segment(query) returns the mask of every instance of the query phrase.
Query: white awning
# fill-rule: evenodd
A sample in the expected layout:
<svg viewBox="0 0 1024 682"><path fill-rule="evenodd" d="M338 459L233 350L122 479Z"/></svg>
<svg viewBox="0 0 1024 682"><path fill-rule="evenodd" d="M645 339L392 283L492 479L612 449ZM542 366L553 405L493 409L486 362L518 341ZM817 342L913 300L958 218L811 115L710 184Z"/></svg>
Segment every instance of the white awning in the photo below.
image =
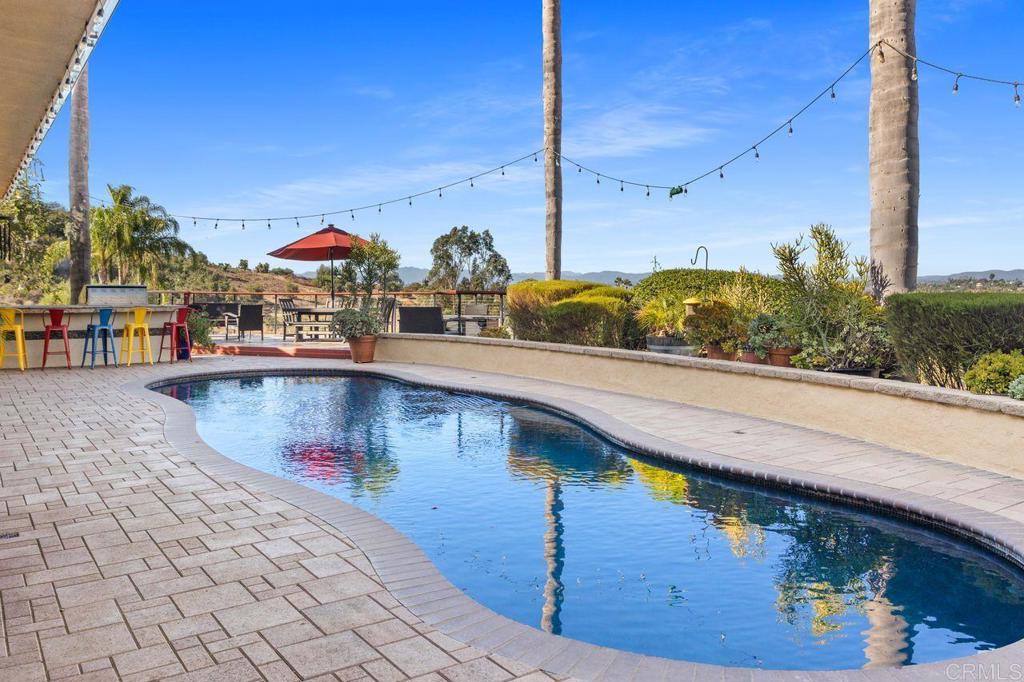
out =
<svg viewBox="0 0 1024 682"><path fill-rule="evenodd" d="M117 0L0 0L0 195L6 196L19 174L26 169L56 115L69 97L76 78L87 61L106 23L117 4Z"/></svg>

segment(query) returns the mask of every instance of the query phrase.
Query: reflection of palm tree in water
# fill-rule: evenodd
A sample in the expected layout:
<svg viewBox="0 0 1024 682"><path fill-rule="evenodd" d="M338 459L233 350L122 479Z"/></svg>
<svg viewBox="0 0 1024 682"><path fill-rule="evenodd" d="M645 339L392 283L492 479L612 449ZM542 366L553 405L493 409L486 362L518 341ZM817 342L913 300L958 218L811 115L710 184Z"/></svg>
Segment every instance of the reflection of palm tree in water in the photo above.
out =
<svg viewBox="0 0 1024 682"><path fill-rule="evenodd" d="M864 668L901 666L907 663L910 649L907 639L908 624L900 612L900 608L894 606L885 593L894 571L892 563L886 562L878 572L879 585L874 586L874 596L863 604L864 612L870 627L864 631L866 645L864 651L867 662Z"/></svg>
<svg viewBox="0 0 1024 682"><path fill-rule="evenodd" d="M556 480L549 480L546 489L545 511L546 531L544 537L544 556L547 568L544 590L544 605L542 609L541 627L543 631L555 634L561 634L561 611L564 595L564 586L562 580L565 558L563 536L564 529L562 519L563 504L561 498L561 484Z"/></svg>
<svg viewBox="0 0 1024 682"><path fill-rule="evenodd" d="M565 559L562 484L590 487L597 485L618 485L630 479L632 472L624 458L610 446L563 418L537 410L514 408L509 411L511 419L508 460L510 470L514 473L545 484L545 530L543 548L546 569L540 629L555 634L562 632L561 612L564 600L564 585L562 581Z"/></svg>

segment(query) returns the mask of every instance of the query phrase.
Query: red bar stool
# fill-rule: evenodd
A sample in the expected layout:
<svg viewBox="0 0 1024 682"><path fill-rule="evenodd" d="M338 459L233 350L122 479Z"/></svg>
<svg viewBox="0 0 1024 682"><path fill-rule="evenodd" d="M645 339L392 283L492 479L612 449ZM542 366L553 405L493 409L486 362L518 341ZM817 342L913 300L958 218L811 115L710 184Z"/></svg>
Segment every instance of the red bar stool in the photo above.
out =
<svg viewBox="0 0 1024 682"><path fill-rule="evenodd" d="M192 362L190 339L187 324L187 318L191 311L190 307L182 307L177 310L175 319L164 323L162 330L160 346L158 357L158 362L162 361L162 353L165 347L165 338L169 332L171 337L169 348L172 363L177 361L178 357L179 343L179 329L184 330L184 346L188 351L188 356L189 362Z"/></svg>
<svg viewBox="0 0 1024 682"><path fill-rule="evenodd" d="M68 325L64 324L63 320L65 312L64 309L55 308L48 310L50 324L44 324L44 340L42 363L41 368L45 369L48 356L52 354L65 354L67 368L71 368ZM49 351L49 346L52 334L58 331L63 338L64 350ZM46 319L44 315L44 323Z"/></svg>

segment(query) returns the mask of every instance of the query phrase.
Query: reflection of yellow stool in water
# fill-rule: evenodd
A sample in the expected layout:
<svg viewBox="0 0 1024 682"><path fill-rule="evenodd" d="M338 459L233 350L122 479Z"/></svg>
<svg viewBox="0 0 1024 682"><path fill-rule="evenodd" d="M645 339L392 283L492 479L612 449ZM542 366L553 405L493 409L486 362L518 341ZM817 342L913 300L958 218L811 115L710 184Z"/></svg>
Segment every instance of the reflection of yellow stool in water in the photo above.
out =
<svg viewBox="0 0 1024 682"><path fill-rule="evenodd" d="M131 315L124 328L121 349L121 362L130 366L134 353L139 352L140 360L144 362L148 359L149 364L153 365L149 327L152 311L144 307L133 308ZM138 337L138 346L136 349L134 341ZM127 354L127 361L124 360Z"/></svg>
<svg viewBox="0 0 1024 682"><path fill-rule="evenodd" d="M0 311L0 366L1 368L6 357L17 357L19 369L23 371L27 368L27 356L25 343L24 320L24 311L17 309L3 307ZM12 337L15 349L14 353L8 353L6 349L7 337L9 333Z"/></svg>

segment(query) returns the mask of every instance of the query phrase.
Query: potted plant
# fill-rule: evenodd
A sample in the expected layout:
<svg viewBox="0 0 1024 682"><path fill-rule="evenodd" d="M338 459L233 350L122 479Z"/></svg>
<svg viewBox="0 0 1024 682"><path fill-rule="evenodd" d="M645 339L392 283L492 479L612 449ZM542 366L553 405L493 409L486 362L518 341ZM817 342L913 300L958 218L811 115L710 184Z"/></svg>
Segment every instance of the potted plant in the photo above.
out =
<svg viewBox="0 0 1024 682"><path fill-rule="evenodd" d="M697 313L686 318L686 334L689 341L696 346L703 346L709 359L735 360L741 334L736 328L736 321L732 307L720 302L712 302L701 306Z"/></svg>
<svg viewBox="0 0 1024 682"><path fill-rule="evenodd" d="M634 314L639 325L646 333L646 343L648 351L683 355L692 355L695 348L686 344L684 333L686 317L686 305L676 297L667 296L651 299Z"/></svg>
<svg viewBox="0 0 1024 682"><path fill-rule="evenodd" d="M776 315L768 314L761 314L752 319L748 328L749 338L748 343L751 353L757 359L748 359L744 357L745 361L765 363L782 367L792 367L791 357L801 350L794 343L792 334L789 330L783 319Z"/></svg>
<svg viewBox="0 0 1024 682"><path fill-rule="evenodd" d="M353 308L337 311L333 316L330 325L331 331L346 340L350 348L353 361L357 363L368 363L373 361L377 336L380 330L380 323L377 317L363 310Z"/></svg>

